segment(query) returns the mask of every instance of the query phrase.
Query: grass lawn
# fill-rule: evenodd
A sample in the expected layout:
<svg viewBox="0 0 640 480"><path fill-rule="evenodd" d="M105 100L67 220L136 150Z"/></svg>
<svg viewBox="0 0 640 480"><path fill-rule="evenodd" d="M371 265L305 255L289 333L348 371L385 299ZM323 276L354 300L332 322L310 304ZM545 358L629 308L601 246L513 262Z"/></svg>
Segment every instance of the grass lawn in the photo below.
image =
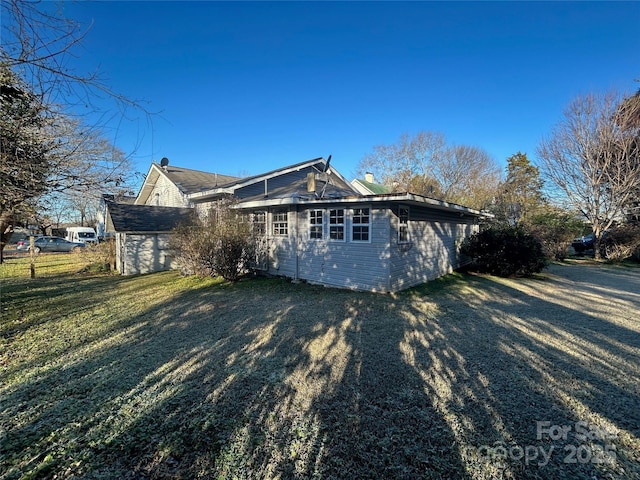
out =
<svg viewBox="0 0 640 480"><path fill-rule="evenodd" d="M28 259L10 259L0 267L2 312L0 328L0 478L180 479L203 478L433 479L556 478L595 479L640 478L640 269L580 264L555 265L538 278L516 280L455 274L397 295L368 294L290 283L280 279L250 279L231 285L215 279L182 278L175 271L131 277L78 272L81 267L70 255L40 256L56 265L48 270L38 264L38 278L30 279Z"/></svg>

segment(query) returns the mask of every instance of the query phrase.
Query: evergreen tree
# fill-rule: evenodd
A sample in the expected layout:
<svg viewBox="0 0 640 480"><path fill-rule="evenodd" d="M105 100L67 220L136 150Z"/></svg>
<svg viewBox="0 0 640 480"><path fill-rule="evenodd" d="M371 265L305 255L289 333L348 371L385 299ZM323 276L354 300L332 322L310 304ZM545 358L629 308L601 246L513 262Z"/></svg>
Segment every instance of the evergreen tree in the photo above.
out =
<svg viewBox="0 0 640 480"><path fill-rule="evenodd" d="M507 159L507 175L505 180L501 185L500 190L494 210L497 220L514 226L528 221L545 202L542 192L543 182L540 177L539 169L530 163L526 153L518 152Z"/></svg>

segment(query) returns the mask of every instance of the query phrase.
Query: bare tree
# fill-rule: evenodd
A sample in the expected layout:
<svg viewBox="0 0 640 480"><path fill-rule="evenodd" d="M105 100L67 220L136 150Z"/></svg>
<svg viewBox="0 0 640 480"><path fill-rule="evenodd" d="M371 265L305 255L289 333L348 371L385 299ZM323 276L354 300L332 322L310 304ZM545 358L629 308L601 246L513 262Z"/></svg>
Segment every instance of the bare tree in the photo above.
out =
<svg viewBox="0 0 640 480"><path fill-rule="evenodd" d="M599 245L602 234L622 213L640 183L640 166L637 147L640 130L633 119L637 119L640 102L627 102L623 96L615 93L579 95L566 108L562 119L547 138L543 139L537 149L544 177L556 186L560 194L590 222L596 239L594 251L599 256Z"/></svg>
<svg viewBox="0 0 640 480"><path fill-rule="evenodd" d="M32 91L40 97L41 103L55 108L59 112L60 107L69 115L72 108L79 106L93 106L93 99L106 97L112 99L119 110L133 107L146 112L140 103L112 90L102 79L98 70L90 72L77 72L72 68L69 60L88 34L91 26L84 28L76 21L65 17L62 11L63 2L48 2L17 0L3 0L1 6L2 20L2 44L0 48L0 59L5 66L17 73L28 82ZM72 113L77 116L77 110Z"/></svg>
<svg viewBox="0 0 640 480"><path fill-rule="evenodd" d="M0 201L0 263L2 259L2 249L8 240L17 216L32 215L43 196L52 193L122 185L124 179L133 177L127 170L130 166L123 153L113 148L103 136L97 124L87 126L87 120L99 110L91 101L96 98L113 100L112 115L123 115L128 108L133 108L150 115L139 103L113 91L101 79L97 72L79 73L72 68L70 60L87 33L77 22L66 18L54 7L59 4L16 0L3 0L0 5L2 17L2 42L0 46L0 76L2 91L2 161L0 168L4 196ZM101 122L108 121L110 115L103 111L98 116Z"/></svg>
<svg viewBox="0 0 640 480"><path fill-rule="evenodd" d="M500 171L492 157L485 151L479 147L462 145L456 145L447 149L442 157L431 166L434 178L439 182L445 200L478 209L486 208L494 198L500 181Z"/></svg>
<svg viewBox="0 0 640 480"><path fill-rule="evenodd" d="M448 145L443 134L435 132L422 131L413 136L404 133L396 144L388 145L378 145L360 161L358 170L360 174L370 172L393 191L406 191L433 197L475 208L485 208L494 196L500 179L500 171L494 161L485 151L478 147L462 145Z"/></svg>
<svg viewBox="0 0 640 480"><path fill-rule="evenodd" d="M369 153L360 161L359 172L372 172L377 179L395 191L407 191L420 186L431 186L437 183L429 180L430 167L442 154L446 147L446 141L442 134L436 132L420 131L415 136L404 133L394 145L378 145L373 147L373 152Z"/></svg>

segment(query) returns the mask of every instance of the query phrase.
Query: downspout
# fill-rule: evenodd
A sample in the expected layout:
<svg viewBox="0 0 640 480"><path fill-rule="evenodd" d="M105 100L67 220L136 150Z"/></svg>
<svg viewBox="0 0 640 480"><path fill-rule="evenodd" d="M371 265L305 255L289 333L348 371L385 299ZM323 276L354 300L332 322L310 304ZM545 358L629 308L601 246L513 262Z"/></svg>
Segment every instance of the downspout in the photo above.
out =
<svg viewBox="0 0 640 480"><path fill-rule="evenodd" d="M293 200L295 207L294 211L295 213L295 220L294 241L295 261L294 280L297 282L299 278L299 261L298 238L298 231L299 211L298 198L294 196Z"/></svg>
<svg viewBox="0 0 640 480"><path fill-rule="evenodd" d="M386 221L388 229L388 236L389 240L388 243L389 249L388 251L386 279L387 287L387 293L391 293L392 279L392 257L394 253L394 232L392 224L393 220L392 205L388 205L385 209L386 216ZM373 224L373 209L372 207L371 216L372 226Z"/></svg>

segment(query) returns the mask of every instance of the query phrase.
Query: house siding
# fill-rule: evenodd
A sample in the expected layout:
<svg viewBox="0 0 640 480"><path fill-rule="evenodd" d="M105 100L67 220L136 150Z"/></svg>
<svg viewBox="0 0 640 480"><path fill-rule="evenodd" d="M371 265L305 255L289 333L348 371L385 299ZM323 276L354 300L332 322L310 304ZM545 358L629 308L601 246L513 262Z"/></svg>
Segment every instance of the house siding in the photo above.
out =
<svg viewBox="0 0 640 480"><path fill-rule="evenodd" d="M155 234L151 233L142 234L128 233L118 233L116 236L116 263L118 271L124 275L131 275L148 273L176 268L168 250L168 244L169 234L165 233L159 233Z"/></svg>
<svg viewBox="0 0 640 480"><path fill-rule="evenodd" d="M160 174L146 202L147 205L178 207L189 207L190 203L187 197L179 190L177 186L164 176Z"/></svg>
<svg viewBox="0 0 640 480"><path fill-rule="evenodd" d="M450 273L461 265L462 261L458 252L460 245L465 238L478 229L471 217L461 217L451 214L415 207L410 207L408 227L410 236L409 243L398 243L398 223L397 208L390 210L391 250L391 290L396 291L426 282Z"/></svg>
<svg viewBox="0 0 640 480"><path fill-rule="evenodd" d="M354 242L351 236L351 207L338 206L345 209L347 213L345 223L345 241L328 240L327 217L326 211L331 207L315 207L308 209L301 209L298 213L298 278L314 283L354 289L384 292L389 291L389 222L385 210L374 209L367 205L358 205L354 208L370 208L370 242ZM309 239L309 210L321 210L325 211L324 239Z"/></svg>
<svg viewBox="0 0 640 480"><path fill-rule="evenodd" d="M283 209L269 209L267 212L267 234L268 256L268 273L274 275L296 278L296 254L295 243L297 232L297 225L295 211L291 209L284 209L288 214L288 236L273 236L273 215Z"/></svg>

